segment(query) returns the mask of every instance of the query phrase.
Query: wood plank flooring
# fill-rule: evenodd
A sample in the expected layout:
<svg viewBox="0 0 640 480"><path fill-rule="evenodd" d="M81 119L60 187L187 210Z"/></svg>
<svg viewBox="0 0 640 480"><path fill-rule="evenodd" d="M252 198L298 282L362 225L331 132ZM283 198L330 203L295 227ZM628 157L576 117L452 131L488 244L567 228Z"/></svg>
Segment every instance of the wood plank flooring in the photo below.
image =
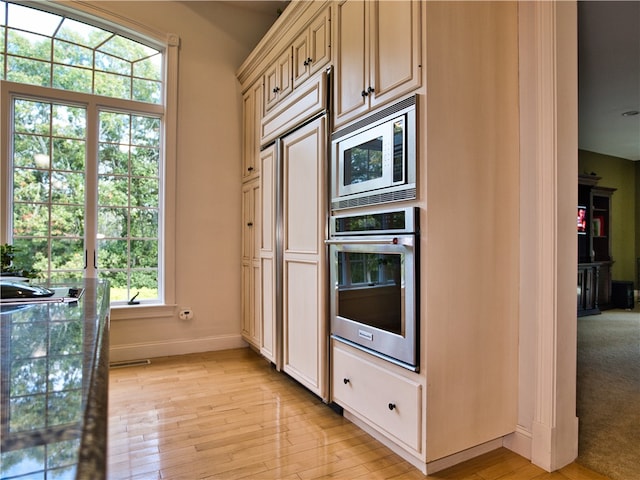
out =
<svg viewBox="0 0 640 480"><path fill-rule="evenodd" d="M110 369L108 476L110 480L276 479L280 480L347 479L374 480L378 479L537 480L608 480L574 463L557 472L548 473L507 449L499 449L472 460L427 477L367 434L336 413L309 392L284 375L275 371L265 360L248 348L218 352L153 359L150 365Z"/></svg>

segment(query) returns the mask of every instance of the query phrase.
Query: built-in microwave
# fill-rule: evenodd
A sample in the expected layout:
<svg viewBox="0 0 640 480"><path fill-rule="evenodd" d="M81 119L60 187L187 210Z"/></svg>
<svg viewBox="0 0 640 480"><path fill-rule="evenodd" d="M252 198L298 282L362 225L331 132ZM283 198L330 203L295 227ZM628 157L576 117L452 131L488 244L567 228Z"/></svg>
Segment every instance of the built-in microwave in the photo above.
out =
<svg viewBox="0 0 640 480"><path fill-rule="evenodd" d="M416 94L402 101L376 112L357 122L335 132L331 138L332 155L331 190L333 210L411 199L416 198Z"/></svg>

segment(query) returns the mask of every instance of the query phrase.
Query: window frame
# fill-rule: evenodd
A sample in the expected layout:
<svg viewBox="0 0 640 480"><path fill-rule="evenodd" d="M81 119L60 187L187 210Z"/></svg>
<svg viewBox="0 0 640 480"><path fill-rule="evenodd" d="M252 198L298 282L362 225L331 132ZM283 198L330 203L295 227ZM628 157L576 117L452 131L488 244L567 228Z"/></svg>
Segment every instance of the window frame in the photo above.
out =
<svg viewBox="0 0 640 480"><path fill-rule="evenodd" d="M156 104L127 100L24 84L18 84L0 79L0 101L0 210L2 214L0 222L0 242L5 243L11 238L10 223L12 203L9 196L12 191L10 182L12 177L9 167L10 152L9 147L10 116L11 108L1 108L6 105L11 105L11 97L17 93L33 92L34 96L53 100L77 102L79 98L91 98L86 102L89 115L91 108L115 108L135 112L132 108L137 104L141 105L140 114L156 108L162 117L163 135L161 146L161 195L159 200L162 220L159 225L159 236L163 246L161 256L163 274L160 289L163 294L159 304L121 305L112 305L112 319L145 318L171 316L175 313L175 236L177 140L178 56L181 38L171 33L163 33L85 2L74 2L72 6L57 2L28 2L11 0L14 3L55 13L123 35L162 51L164 55L163 84L163 102ZM93 145L86 155L97 157L97 138L88 139L88 145ZM96 208L97 199L87 197L87 208ZM84 236L94 238L96 232L87 230ZM86 171L86 175L97 175L97 172Z"/></svg>

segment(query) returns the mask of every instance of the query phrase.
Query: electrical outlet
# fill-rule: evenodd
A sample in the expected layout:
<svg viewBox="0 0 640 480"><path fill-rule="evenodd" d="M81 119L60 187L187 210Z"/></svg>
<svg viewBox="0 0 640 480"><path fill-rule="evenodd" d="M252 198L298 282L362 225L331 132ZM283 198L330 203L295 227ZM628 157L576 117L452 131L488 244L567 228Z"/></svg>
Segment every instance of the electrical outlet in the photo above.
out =
<svg viewBox="0 0 640 480"><path fill-rule="evenodd" d="M190 309L182 309L179 314L179 318L182 320L189 320L193 318L193 311Z"/></svg>

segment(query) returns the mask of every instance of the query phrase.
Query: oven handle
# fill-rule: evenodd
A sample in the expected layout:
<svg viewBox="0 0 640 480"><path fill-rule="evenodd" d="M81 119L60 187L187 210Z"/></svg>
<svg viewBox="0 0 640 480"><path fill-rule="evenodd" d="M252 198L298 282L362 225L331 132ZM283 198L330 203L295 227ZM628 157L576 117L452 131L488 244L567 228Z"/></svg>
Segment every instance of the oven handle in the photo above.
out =
<svg viewBox="0 0 640 480"><path fill-rule="evenodd" d="M413 237L401 237L403 238L394 237L390 239L369 239L365 238L351 239L331 239L325 240L325 244L330 245L356 245L360 244L375 245L399 245L412 247L414 243Z"/></svg>

